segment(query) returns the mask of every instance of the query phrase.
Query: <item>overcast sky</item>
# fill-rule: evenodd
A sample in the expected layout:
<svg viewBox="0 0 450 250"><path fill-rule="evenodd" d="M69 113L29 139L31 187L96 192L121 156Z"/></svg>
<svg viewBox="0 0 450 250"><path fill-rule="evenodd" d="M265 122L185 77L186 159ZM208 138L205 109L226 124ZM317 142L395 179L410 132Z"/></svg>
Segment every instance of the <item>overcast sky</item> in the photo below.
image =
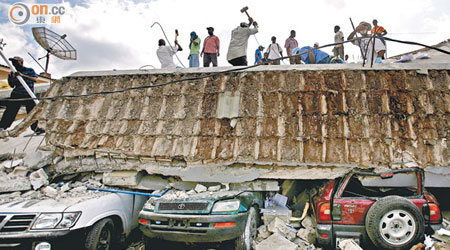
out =
<svg viewBox="0 0 450 250"><path fill-rule="evenodd" d="M174 38L174 30L178 29L180 33L179 41L184 50L178 54L184 65L188 66L188 55L189 33L195 30L202 40L207 36L206 27L213 26L221 42L221 54L219 58L219 66L231 66L225 61L231 34L231 30L247 19L240 11L243 6L249 6L249 14L259 23L260 29L256 39L265 47L269 44L271 36L276 36L278 42L282 45L292 29L296 30L300 46L312 45L315 41L322 44L332 43L334 38L333 27L339 24L346 38L352 29L349 17L357 24L361 21L371 22L374 18L378 19L380 25L387 29L389 37L401 40L408 40L433 45L450 38L450 0L444 0L316 0L312 1L284 0L269 1L261 0L132 0L125 1L117 0L83 0L81 1L65 1L69 6L66 15L62 16L60 24L47 25L48 28L58 33L67 35L67 39L78 51L78 61L64 61L54 57L50 61L49 70L54 77L61 77L78 71L93 70L136 69L144 65L152 65L159 68L160 64L156 56L157 42L163 35L159 27L149 28L156 21L162 24L171 42ZM43 57L46 53L33 39L30 25L18 26L8 21L8 10L10 5L19 1L1 0L0 5L0 37L8 43L3 52L9 57L17 55L24 57L26 64L40 73L40 68L27 53L28 51L36 57ZM420 48L413 46L388 43L388 57ZM255 38L250 38L248 53L249 63L253 63L257 44ZM349 44L345 48L345 53L351 57L358 57L359 48ZM60 3L63 1L30 1L22 0L26 3ZM331 48L323 50L331 54ZM45 64L44 58L41 62Z"/></svg>

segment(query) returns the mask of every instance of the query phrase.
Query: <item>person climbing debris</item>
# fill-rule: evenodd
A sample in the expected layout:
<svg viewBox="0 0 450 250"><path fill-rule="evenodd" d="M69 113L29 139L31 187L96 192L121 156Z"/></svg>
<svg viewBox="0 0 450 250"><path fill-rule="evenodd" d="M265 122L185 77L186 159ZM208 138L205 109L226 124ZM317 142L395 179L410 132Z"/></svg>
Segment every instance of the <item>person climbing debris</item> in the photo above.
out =
<svg viewBox="0 0 450 250"><path fill-rule="evenodd" d="M38 76L32 68L24 67L24 59L18 56L9 59L17 71L17 74L11 71L8 76L8 84L14 89L11 93L10 99L22 99L31 98L27 91L25 89L19 81L17 76L21 76L32 92L34 93L34 84L37 80L37 76ZM19 110L23 104L26 108L27 114L30 113L36 104L32 99L27 100L13 101L6 101L6 108L0 121L0 132L4 131L12 125ZM45 132L44 130L38 127L38 122L36 121L31 125L31 129L37 134L41 134Z"/></svg>

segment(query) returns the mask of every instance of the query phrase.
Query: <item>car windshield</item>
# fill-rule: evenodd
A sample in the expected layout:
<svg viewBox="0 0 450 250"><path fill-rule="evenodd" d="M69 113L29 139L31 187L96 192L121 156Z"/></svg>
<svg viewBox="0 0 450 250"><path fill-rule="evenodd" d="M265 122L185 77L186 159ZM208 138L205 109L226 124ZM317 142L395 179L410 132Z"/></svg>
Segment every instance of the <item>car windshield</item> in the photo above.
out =
<svg viewBox="0 0 450 250"><path fill-rule="evenodd" d="M382 197L390 195L397 195L405 197L418 195L418 185L417 174L414 172L406 172L404 173L396 173L382 177L381 175L374 175L354 174L350 179L342 195L344 197Z"/></svg>

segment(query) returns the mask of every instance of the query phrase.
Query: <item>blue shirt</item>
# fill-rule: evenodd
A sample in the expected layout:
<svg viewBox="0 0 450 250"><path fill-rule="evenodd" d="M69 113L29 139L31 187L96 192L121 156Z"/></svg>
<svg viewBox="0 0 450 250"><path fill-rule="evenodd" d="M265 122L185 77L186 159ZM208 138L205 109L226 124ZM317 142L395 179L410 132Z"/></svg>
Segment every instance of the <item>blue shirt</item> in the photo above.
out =
<svg viewBox="0 0 450 250"><path fill-rule="evenodd" d="M17 77L11 77L9 74L8 79L8 84L15 89L11 92L15 94L26 95L28 96L28 93L19 81ZM32 68L28 68L24 67L20 72L25 75L32 77L36 77L38 76ZM33 93L34 91L34 82L27 78L23 77L23 79L28 86L31 90Z"/></svg>
<svg viewBox="0 0 450 250"><path fill-rule="evenodd" d="M301 53L305 52L309 50L312 52L315 57L315 62L317 63L329 56L328 54L318 49L315 50L310 50L313 49L313 48L309 46L304 46L306 47L302 47L299 51L297 49L296 52ZM311 62L309 59L308 54L310 53L306 53L301 55L301 59L307 64L311 64Z"/></svg>
<svg viewBox="0 0 450 250"><path fill-rule="evenodd" d="M261 61L263 61L263 58L261 50L258 48L257 50L256 48L255 55L255 63L253 64L257 64Z"/></svg>

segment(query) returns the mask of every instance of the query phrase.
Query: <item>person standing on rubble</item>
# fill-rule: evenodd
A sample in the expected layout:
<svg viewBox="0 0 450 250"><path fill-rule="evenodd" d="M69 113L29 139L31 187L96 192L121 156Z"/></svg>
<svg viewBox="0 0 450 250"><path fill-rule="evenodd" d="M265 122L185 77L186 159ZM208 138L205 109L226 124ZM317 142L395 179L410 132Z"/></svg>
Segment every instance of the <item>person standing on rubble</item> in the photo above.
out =
<svg viewBox="0 0 450 250"><path fill-rule="evenodd" d="M31 68L24 67L23 62L24 64L23 58L16 56L9 59L17 71L17 74L11 71L8 76L8 84L14 89L11 93L10 99L23 99L31 98L29 94L18 80L17 76L21 76L30 89L34 92L34 84L37 80L37 75L33 69ZM14 101L6 101L6 108L0 121L0 132L4 131L12 125L19 110L23 104L26 108L27 114L30 113L35 106L35 102L30 99L26 100ZM44 130L38 127L38 122L36 121L31 125L31 129L37 134L41 134L45 132Z"/></svg>
<svg viewBox="0 0 450 250"><path fill-rule="evenodd" d="M257 64L263 64L264 62L264 58L262 52L264 51L264 47L261 45L256 49L255 54L255 60L254 64L256 65Z"/></svg>
<svg viewBox="0 0 450 250"><path fill-rule="evenodd" d="M256 34L258 31L258 23L254 22L252 18L249 18L249 23L242 22L237 28L233 29L230 43L227 55L227 59L230 64L234 66L247 66L247 52L248 40L250 36ZM254 28L248 28L253 24Z"/></svg>
<svg viewBox="0 0 450 250"><path fill-rule="evenodd" d="M347 39L352 41L355 36L358 32L362 37L351 42L355 45L360 47L363 54L363 58L365 58L365 63L373 62L376 63L382 63L382 58L386 50L386 48L382 41L379 38L371 39L370 35L368 34L371 29L371 25L366 22L361 22L355 29L348 37Z"/></svg>
<svg viewBox="0 0 450 250"><path fill-rule="evenodd" d="M166 46L165 40L161 38L158 42L158 44L159 48L157 49L156 53L161 64L161 68L175 69L177 67L176 66L173 60L173 56L179 51L182 51L182 47L179 44L177 40L175 40L175 46Z"/></svg>
<svg viewBox="0 0 450 250"><path fill-rule="evenodd" d="M280 59L283 55L282 54L282 47L277 43L276 42L276 38L277 37L273 36L271 38L272 43L268 46L267 51L269 54L269 60L272 60L274 65L280 65Z"/></svg>
<svg viewBox="0 0 450 250"><path fill-rule="evenodd" d="M197 34L194 31L190 33L190 42L189 46L190 50L190 54L188 58L189 62L189 67L193 68L194 67L198 68L199 66L199 57L200 43L201 41Z"/></svg>
<svg viewBox="0 0 450 250"><path fill-rule="evenodd" d="M287 54L290 58L289 57L290 64L295 64L295 58L290 56L294 55L293 54L292 51L296 48L298 47L298 42L295 38L296 36L296 32L295 30L291 30L290 35L286 40L285 42L285 46Z"/></svg>
<svg viewBox="0 0 450 250"><path fill-rule="evenodd" d="M342 44L338 44L334 46L333 51L333 55L336 57L340 57L340 59L344 59L344 45ZM344 41L344 36L342 31L340 31L340 26L336 25L334 28L335 35L334 38L335 43L343 43Z"/></svg>
<svg viewBox="0 0 450 250"><path fill-rule="evenodd" d="M213 67L217 67L218 65L217 61L217 57L220 56L219 50L220 48L220 41L218 37L214 35L214 28L212 27L207 27L208 32L209 36L205 38L202 51L200 55L203 59L203 66L206 67L210 67L208 66L212 63Z"/></svg>

